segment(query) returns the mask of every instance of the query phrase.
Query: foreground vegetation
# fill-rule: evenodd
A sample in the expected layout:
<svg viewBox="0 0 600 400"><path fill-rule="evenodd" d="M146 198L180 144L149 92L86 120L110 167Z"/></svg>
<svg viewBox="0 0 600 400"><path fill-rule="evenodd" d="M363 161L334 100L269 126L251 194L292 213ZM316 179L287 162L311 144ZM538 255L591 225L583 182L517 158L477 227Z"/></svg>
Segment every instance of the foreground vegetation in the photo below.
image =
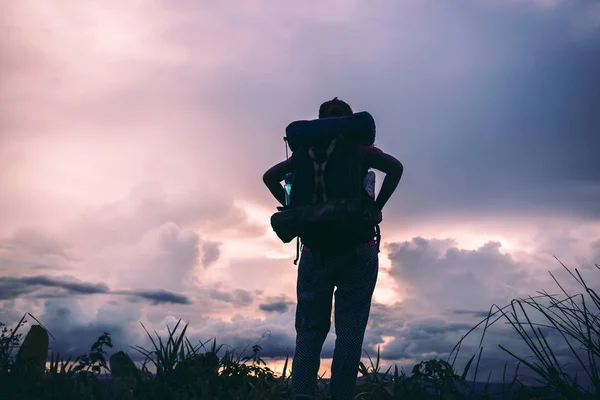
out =
<svg viewBox="0 0 600 400"><path fill-rule="evenodd" d="M600 375L597 364L600 347L600 324L598 320L600 297L585 282L576 268L575 275L563 265L585 291L575 295L568 294L551 273L553 279L566 297L561 300L543 291L539 296L514 300L504 308L492 307L488 316L464 336L452 351L448 361L434 359L416 364L409 375L395 367L381 371L379 350L374 361L370 356L368 366L362 363L359 371L362 377L356 391L355 399L556 399L593 399L600 393ZM138 367L125 352L117 352L107 360L107 349L112 347L110 333L102 334L87 353L72 360L64 360L52 351L48 360L49 333L41 323L32 326L23 341L19 330L26 322L27 313L13 329L0 324L0 399L171 399L175 400L208 399L282 399L293 398L290 384L289 357L285 361L282 374L277 377L260 356L260 342L253 346L250 355L243 356L247 349L239 353L216 345L216 340L194 345L186 338L187 327L179 321L173 329L168 328L168 337L153 336L143 327L152 342L151 350L134 345L131 350L144 356L144 362ZM487 329L500 319L508 321L530 349L535 361L530 361L500 345L501 349L519 362L510 382L506 382L506 364L502 388L499 393L475 392L475 383L482 353L481 343ZM592 386L585 389L559 363L544 334L544 330L558 332L570 349ZM455 371L454 366L462 341L476 328L484 324L479 353L474 367L473 382L466 380L476 355L472 356L461 371ZM534 373L539 387L529 387L521 380L518 371L523 364ZM328 399L328 383L321 378L318 399ZM530 315L532 311L540 313L547 321L543 324L533 323ZM153 365L154 374L150 373L148 365ZM16 356L11 355L18 348Z"/></svg>

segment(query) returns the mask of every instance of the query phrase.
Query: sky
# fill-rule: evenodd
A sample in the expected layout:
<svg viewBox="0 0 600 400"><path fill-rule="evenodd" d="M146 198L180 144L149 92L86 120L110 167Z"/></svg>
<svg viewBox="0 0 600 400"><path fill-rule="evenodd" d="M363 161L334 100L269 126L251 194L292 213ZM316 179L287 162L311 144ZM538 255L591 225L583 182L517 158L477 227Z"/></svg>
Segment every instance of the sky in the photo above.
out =
<svg viewBox="0 0 600 400"><path fill-rule="evenodd" d="M101 333L110 331L115 347L139 358L128 346L150 344L140 323L164 335L180 318L189 323L190 339L203 342L212 338L240 350L259 341L270 366L278 366L295 348L295 243L282 244L268 223L277 204L261 181L265 170L285 158L284 129L293 120L317 118L319 104L338 95L357 111L369 111L377 121L377 145L404 163L404 177L383 213L380 271L363 348L372 355L380 345L385 363L410 369L416 363L436 357L446 360L453 347L492 307L544 290L560 294L549 272L574 293L581 289L554 257L572 268L578 268L591 286L600 282L594 263L600 263L600 4L595 1L537 0L379 1L354 0L306 1L294 5L261 0L200 2L187 0L18 2L5 0L0 7L0 322L13 325L28 311L52 333L51 348L63 354L82 354ZM480 370L500 381L504 363L513 361L497 344L520 354L531 353L509 325L500 321L486 332ZM479 348L480 332L466 338L456 362L459 370ZM571 371L581 371L560 337L549 332L550 339ZM321 373L328 377L335 336L333 327L324 345Z"/></svg>

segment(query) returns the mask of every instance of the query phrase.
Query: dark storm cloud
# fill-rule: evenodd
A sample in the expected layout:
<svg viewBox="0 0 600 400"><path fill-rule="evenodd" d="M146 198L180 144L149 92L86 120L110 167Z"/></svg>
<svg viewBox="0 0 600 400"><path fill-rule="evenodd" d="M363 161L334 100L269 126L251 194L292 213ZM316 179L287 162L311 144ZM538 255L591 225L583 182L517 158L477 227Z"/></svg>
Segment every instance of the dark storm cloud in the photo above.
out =
<svg viewBox="0 0 600 400"><path fill-rule="evenodd" d="M284 313L288 311L289 305L289 304L285 302L280 302L279 301L275 302L266 304L261 304L259 305L259 309L266 312L271 312Z"/></svg>
<svg viewBox="0 0 600 400"><path fill-rule="evenodd" d="M73 280L67 280L41 275L37 276L25 277L0 277L0 300L8 300L31 295L40 298L49 298L66 297L80 295L105 294L125 295L141 299L150 300L154 304L166 303L183 304L191 304L191 301L185 296L163 290L142 290L120 291L111 291L107 285L100 283L95 284ZM42 288L42 292L37 292ZM48 291L48 289L57 289L53 290Z"/></svg>
<svg viewBox="0 0 600 400"><path fill-rule="evenodd" d="M267 298L267 302L259 304L259 309L265 312L270 313L274 312L277 313L285 313L289 310L290 306L294 306L295 302L285 296L278 297L271 297Z"/></svg>
<svg viewBox="0 0 600 400"><path fill-rule="evenodd" d="M137 355L128 347L139 343L139 337L144 338L143 328L136 322L139 318L139 307L132 305L125 306L121 305L102 305L93 318L89 319L89 311L83 308L78 299L71 297L46 299L42 310L35 316L48 330L51 335L50 348L55 355L59 353L61 359L65 360L69 357L74 358L90 351L90 347L100 336L106 332L110 334L112 340L113 348L105 348L110 357L112 353L122 350L126 351L132 355ZM28 322L35 323L34 321L27 318ZM82 317L87 321L82 322Z"/></svg>
<svg viewBox="0 0 600 400"><path fill-rule="evenodd" d="M117 291L113 293L127 295L143 299L149 300L155 305L163 303L180 304L188 305L192 303L190 299L185 296L170 292L162 290L149 291L147 290L134 290L130 291Z"/></svg>
<svg viewBox="0 0 600 400"><path fill-rule="evenodd" d="M58 280L54 278L45 276L34 276L30 277L0 277L0 299L4 300L11 299L24 295L29 294L37 288L42 287L61 289L68 293L73 295L80 294L104 294L109 292L108 286L104 284L95 284L82 282Z"/></svg>
<svg viewBox="0 0 600 400"><path fill-rule="evenodd" d="M600 112L600 45L600 29L590 29L580 33L574 25L585 17L591 2L564 2L553 8L534 9L522 6L493 7L483 2L463 1L459 3L436 4L434 16L429 5L417 6L411 3L386 4L386 15L378 15L377 22L366 13L361 30L354 32L317 25L303 36L293 36L292 47L302 49L304 64L290 66L290 70L307 79L308 87L301 90L306 96L294 115L300 118L315 114L320 103L334 96L347 100L356 110L368 109L375 117L378 130L377 144L397 157L405 164L405 174L397 193L389 203L387 217L390 221L405 221L443 214L527 214L552 212L600 218ZM272 131L283 131L291 112L283 102L264 124ZM363 58L354 43L369 43L385 31L386 39L372 45L378 52ZM273 135L260 143L266 150L281 153L281 135ZM249 117L257 126L266 105L247 102ZM335 42L339 57L324 58L326 44ZM429 30L410 37L416 24L426 25ZM253 79L250 72L229 83ZM283 88L272 82L275 93ZM256 178L245 183L260 185ZM404 16L409 9L412 21ZM317 38L328 37L325 43ZM289 97L282 91L281 98Z"/></svg>
<svg viewBox="0 0 600 400"><path fill-rule="evenodd" d="M492 212L500 214L510 212L559 212L599 218L600 214L600 119L600 46L600 31L589 32L586 37L568 38L570 17L586 8L573 5L566 5L537 13L525 13L518 9L498 13L484 12L472 6L464 15L465 49L472 42L476 43L475 51L460 54L458 38L452 34L445 40L440 37L439 46L445 45L459 52L457 62L466 68L448 72L441 57L454 57L433 49L419 70L412 74L404 74L391 86L398 91L387 99L389 105L381 109L381 141L405 163L405 174L395 206L402 218L426 214Z"/></svg>

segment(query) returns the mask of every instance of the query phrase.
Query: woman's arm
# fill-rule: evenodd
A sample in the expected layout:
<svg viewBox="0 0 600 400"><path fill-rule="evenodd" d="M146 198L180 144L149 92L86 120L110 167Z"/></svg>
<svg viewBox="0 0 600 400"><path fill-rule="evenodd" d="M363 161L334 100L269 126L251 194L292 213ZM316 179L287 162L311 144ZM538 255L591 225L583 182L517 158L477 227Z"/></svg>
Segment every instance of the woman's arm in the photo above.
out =
<svg viewBox="0 0 600 400"><path fill-rule="evenodd" d="M286 174L293 171L293 167L290 159L288 159L275 165L265 172L263 176L263 181L271 193L277 200L281 205L285 206L285 190L281 183L285 178Z"/></svg>
<svg viewBox="0 0 600 400"><path fill-rule="evenodd" d="M376 169L385 173L385 177L383 181L382 186L375 202L376 207L381 211L395 190L398 185L403 173L403 166L401 162L394 157L376 148L371 147L363 149L363 159L367 167Z"/></svg>

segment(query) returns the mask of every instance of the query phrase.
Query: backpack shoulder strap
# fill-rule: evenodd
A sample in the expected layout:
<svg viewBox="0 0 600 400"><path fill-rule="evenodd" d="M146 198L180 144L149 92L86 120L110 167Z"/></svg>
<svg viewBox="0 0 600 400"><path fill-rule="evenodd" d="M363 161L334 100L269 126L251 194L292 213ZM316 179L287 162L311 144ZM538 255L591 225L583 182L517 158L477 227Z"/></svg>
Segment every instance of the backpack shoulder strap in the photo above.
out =
<svg viewBox="0 0 600 400"><path fill-rule="evenodd" d="M317 156L315 152L314 146L309 148L308 153L311 158L313 162L314 170L314 178L315 182L312 199L312 203L317 203L319 199L318 192L319 188L323 189L322 190L322 201L327 201L327 193L326 186L324 178L324 174L327 164L329 157L335 148L337 142L337 138L333 138L330 142L326 150L324 160L322 161L317 160Z"/></svg>

